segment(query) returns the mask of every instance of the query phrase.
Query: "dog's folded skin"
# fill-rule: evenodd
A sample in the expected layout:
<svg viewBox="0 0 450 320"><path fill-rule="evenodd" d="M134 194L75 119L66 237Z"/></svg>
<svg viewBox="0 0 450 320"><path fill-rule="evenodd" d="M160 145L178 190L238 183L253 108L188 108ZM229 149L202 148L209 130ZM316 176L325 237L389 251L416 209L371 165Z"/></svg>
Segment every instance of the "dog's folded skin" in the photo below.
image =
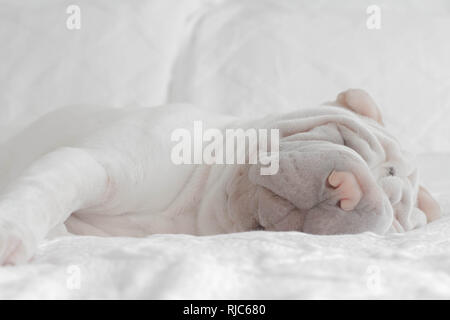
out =
<svg viewBox="0 0 450 320"><path fill-rule="evenodd" d="M37 245L53 228L65 226L70 233L106 236L144 236L156 233L186 233L200 235L256 230L299 231L316 234L339 234L371 231L379 234L408 231L440 217L439 206L425 189L419 185L417 170L395 139L386 132L379 110L371 98L362 90L349 90L339 95L335 106L324 106L282 115L267 116L261 119L245 120L211 114L185 105L177 105L131 110L92 109L54 112L11 140L0 149L0 264L25 262L32 256ZM172 146L170 136L174 129L183 128L191 131L194 120L202 120L205 128L263 128L280 130L279 169L275 175L260 175L261 164L205 165L175 165L170 158ZM30 147L30 139L36 142Z"/></svg>
<svg viewBox="0 0 450 320"><path fill-rule="evenodd" d="M215 180L214 184L223 183L221 198L227 201L208 201L208 194L205 195L206 206L200 210L200 215L209 216L209 221L229 219L222 223L227 228L217 229L200 228L201 232L208 233L259 229L283 231L294 230L317 234L332 234L355 233L370 231L380 234L388 232L411 230L427 223L426 214L417 207L418 180L417 172L410 162L413 160L404 155L397 142L376 122L359 116L342 108L330 107L296 112L279 118L269 117L264 124L256 123L247 126L275 128L279 128L281 136L279 156L279 172L275 175L260 175L259 165L240 166L223 173L219 180ZM329 179L336 174L346 173L341 184L332 186ZM215 189L211 198L216 200L217 194ZM352 200L347 202L348 206L342 207L346 200Z"/></svg>

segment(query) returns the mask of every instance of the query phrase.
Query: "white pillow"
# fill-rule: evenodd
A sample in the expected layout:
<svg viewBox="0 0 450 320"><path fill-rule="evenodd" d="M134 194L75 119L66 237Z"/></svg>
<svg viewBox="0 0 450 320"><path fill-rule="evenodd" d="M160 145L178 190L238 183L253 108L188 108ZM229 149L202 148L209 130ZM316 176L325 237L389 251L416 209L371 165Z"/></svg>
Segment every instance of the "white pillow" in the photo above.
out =
<svg viewBox="0 0 450 320"><path fill-rule="evenodd" d="M108 0L82 0L72 1L36 0L30 1L0 0L0 71L0 129L19 123L26 123L51 110L65 105L90 104L113 106L139 105L148 106L164 103L166 99L167 85L171 76L171 68L179 44L186 28L186 19L199 5L197 0L156 0L134 1ZM69 30L66 26L67 18L72 17L73 11L66 13L67 8L73 3L80 8L81 18L81 30Z"/></svg>
<svg viewBox="0 0 450 320"><path fill-rule="evenodd" d="M217 2L196 24L194 36L178 62L170 94L170 101L186 101L198 104L207 108L238 115L245 114L261 114L303 107L311 107L328 100L334 100L337 93L348 88L363 88L373 95L381 108L389 128L413 151L450 151L450 43L449 39L450 21L448 1L442 0L423 1L417 0L390 1L348 0L344 1L278 0L229 0ZM369 30L365 24L370 15L365 11L372 3L381 7L381 29Z"/></svg>

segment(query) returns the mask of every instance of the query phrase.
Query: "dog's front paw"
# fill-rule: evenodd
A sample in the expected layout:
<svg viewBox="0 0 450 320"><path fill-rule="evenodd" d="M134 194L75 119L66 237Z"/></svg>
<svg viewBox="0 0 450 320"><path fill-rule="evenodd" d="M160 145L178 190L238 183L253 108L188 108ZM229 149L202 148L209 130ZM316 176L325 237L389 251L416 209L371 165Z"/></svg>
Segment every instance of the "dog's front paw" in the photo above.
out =
<svg viewBox="0 0 450 320"><path fill-rule="evenodd" d="M34 254L36 248L35 241L32 241L30 233L19 227L15 224L8 221L0 220L0 265L14 265L28 262Z"/></svg>

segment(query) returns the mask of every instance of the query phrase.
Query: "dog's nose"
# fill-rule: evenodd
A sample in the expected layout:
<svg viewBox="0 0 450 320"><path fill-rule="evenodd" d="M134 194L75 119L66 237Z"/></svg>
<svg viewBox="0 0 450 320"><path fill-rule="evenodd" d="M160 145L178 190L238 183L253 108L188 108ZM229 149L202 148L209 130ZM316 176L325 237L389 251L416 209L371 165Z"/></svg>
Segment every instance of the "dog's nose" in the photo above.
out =
<svg viewBox="0 0 450 320"><path fill-rule="evenodd" d="M353 173L349 172L341 171L333 171L328 178L328 182L338 195L339 199L339 207L345 211L350 211L354 209L358 204L362 197L362 193L361 188L356 178Z"/></svg>

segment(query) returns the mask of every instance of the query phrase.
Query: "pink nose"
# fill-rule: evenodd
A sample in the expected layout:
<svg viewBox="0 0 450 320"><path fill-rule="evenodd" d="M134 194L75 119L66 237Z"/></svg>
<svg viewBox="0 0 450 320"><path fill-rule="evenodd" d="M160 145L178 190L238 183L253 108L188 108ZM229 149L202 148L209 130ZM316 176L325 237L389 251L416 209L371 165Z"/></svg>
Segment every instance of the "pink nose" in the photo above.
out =
<svg viewBox="0 0 450 320"><path fill-rule="evenodd" d="M356 178L352 173L348 172L333 171L328 178L328 183L334 188L338 196L339 200L339 204L340 208L346 211L350 211L354 209L362 198L362 193L361 188Z"/></svg>

